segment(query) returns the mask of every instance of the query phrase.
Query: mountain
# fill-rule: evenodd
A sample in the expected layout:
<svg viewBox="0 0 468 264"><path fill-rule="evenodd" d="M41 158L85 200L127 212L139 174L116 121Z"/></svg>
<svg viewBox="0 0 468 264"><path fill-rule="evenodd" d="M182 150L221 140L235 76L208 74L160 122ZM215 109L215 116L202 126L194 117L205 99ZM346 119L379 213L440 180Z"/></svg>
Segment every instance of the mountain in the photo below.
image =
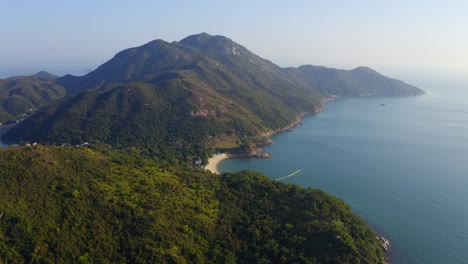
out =
<svg viewBox="0 0 468 264"><path fill-rule="evenodd" d="M6 139L17 142L26 141L52 144L92 142L99 142L119 146L140 145L174 149L179 153L192 152L191 157L204 156L209 149L228 149L236 151L249 151L256 145L268 142L268 135L287 127L303 113L315 113L321 109L323 100L331 96L398 95L415 95L423 92L417 88L386 77L366 68L359 68L349 71L310 66L302 66L298 68L282 68L254 54L241 45L224 36L213 36L204 33L188 37L178 42L169 43L162 40L155 40L139 47L127 49L116 54L113 58L85 76L79 77L69 75L56 79L56 84L66 88L68 98L29 118L5 135Z"/></svg>
<svg viewBox="0 0 468 264"><path fill-rule="evenodd" d="M424 92L418 88L407 84L401 81L384 76L369 68L365 67L359 67L349 71L310 65L305 65L293 70L300 71L301 75L304 76L306 82L312 87L322 94L327 95L352 96L390 96L413 95L422 95Z"/></svg>
<svg viewBox="0 0 468 264"><path fill-rule="evenodd" d="M56 76L43 71L31 76L18 76L5 79L0 79L0 123L11 121L15 121L19 119L23 119L31 115L39 109L48 104L64 97L66 93L65 89L61 86L55 83Z"/></svg>
<svg viewBox="0 0 468 264"><path fill-rule="evenodd" d="M53 74L46 71L41 71L37 73L32 76L43 78L50 79L57 79L59 76Z"/></svg>
<svg viewBox="0 0 468 264"><path fill-rule="evenodd" d="M218 176L193 167L194 161L206 158L216 150L245 153L268 141L271 134L287 128L303 114L319 112L324 100L333 96L363 96L374 95L397 96L422 94L422 90L363 67L348 71L307 65L296 68L282 68L254 54L229 38L201 33L173 43L155 40L141 46L124 50L87 75L79 77L68 75L58 78L44 74L0 80L1 100L12 100L16 93L31 101L33 97L46 98L40 105L46 105L7 132L4 139L21 143L40 142L35 146L0 149L0 262L67 262L236 263L382 263L383 253L375 234L343 201L317 190L307 189L274 181L253 172L227 173ZM41 146L40 144L85 145L89 147Z"/></svg>
<svg viewBox="0 0 468 264"><path fill-rule="evenodd" d="M229 173L221 176L199 171L188 171L161 165L153 160L142 158L135 150L115 151L99 147L58 147L38 146L0 149L0 231L0 262L5 263L73 263L77 262L100 263L381 263L383 258L382 250L374 233L351 210L342 200L330 196L319 190L301 188L297 186L274 181L264 176L251 172Z"/></svg>
<svg viewBox="0 0 468 264"><path fill-rule="evenodd" d="M60 77L46 71L40 71L35 74L31 75L24 75L12 76L5 79L10 80L14 80L26 77L38 77L44 79L50 79L54 80Z"/></svg>
<svg viewBox="0 0 468 264"><path fill-rule="evenodd" d="M59 104L54 105L13 129L5 137L15 141L33 141L56 144L90 142L103 142L115 145L128 145L139 144L162 145L169 144L183 148L196 142L204 148L208 145L221 148L234 148L243 140L249 137L261 142L263 134L286 127L302 112L314 113L319 108L321 99L317 93L295 85L287 78L287 74L284 70L238 46L242 54L226 52L224 48L217 53L210 54L201 48L180 43L168 43L161 40L155 40L140 47L124 50L92 72L82 77L65 76L57 79L56 83L66 88L69 98ZM229 47L234 43L225 37L213 37L217 42ZM271 74L271 69L282 74Z"/></svg>

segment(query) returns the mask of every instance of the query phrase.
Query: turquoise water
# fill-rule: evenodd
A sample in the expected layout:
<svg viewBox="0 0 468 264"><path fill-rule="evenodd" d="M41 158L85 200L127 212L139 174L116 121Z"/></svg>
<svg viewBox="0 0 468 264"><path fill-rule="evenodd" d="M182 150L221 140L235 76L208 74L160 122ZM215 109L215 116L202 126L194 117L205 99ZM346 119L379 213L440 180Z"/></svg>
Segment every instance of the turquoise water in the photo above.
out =
<svg viewBox="0 0 468 264"><path fill-rule="evenodd" d="M396 98L358 98L344 99L328 103L324 112L304 119L304 124L293 131L280 134L272 138L277 144L264 149L273 154L273 158L264 160L252 159L229 159L220 164L219 169L224 172L248 169L262 172L273 178L279 178L300 169L300 173L283 181L303 186L322 189L343 199L376 230L389 239L392 247L390 255L394 263L468 263L468 92L463 92L463 87L451 87L441 85L432 89L422 86L427 92L425 96Z"/></svg>

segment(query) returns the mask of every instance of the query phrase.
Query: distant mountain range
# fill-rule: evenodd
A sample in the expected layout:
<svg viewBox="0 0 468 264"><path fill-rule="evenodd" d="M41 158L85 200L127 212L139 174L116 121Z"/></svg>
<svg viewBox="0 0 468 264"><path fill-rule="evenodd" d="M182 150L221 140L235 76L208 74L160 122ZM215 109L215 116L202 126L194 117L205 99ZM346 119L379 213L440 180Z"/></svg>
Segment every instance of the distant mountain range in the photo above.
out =
<svg viewBox="0 0 468 264"><path fill-rule="evenodd" d="M263 135L281 130L296 120L302 113L315 113L322 108L323 100L331 96L402 96L423 94L422 90L397 80L386 77L368 68L362 67L349 71L307 65L296 68L282 68L267 60L263 59L226 37L203 33L190 36L178 42L169 43L162 40L155 40L139 47L127 49L116 54L113 58L85 76L79 77L68 75L54 80L49 78L50 89L63 87L66 92L65 100L57 101L63 94L50 99L54 104L26 120L6 134L5 138L12 141L34 141L52 144L91 142L101 142L119 146L134 145L166 145L180 149L206 148L227 149L238 148L246 150L267 140Z"/></svg>

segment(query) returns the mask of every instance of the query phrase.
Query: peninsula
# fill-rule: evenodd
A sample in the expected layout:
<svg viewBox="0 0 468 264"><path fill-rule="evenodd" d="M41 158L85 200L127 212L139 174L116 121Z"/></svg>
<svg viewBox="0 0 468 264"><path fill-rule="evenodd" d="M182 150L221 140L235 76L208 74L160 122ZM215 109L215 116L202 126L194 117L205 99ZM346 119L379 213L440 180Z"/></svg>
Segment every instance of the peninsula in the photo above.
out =
<svg viewBox="0 0 468 264"><path fill-rule="evenodd" d="M253 172L219 173L216 165L229 155L212 155L227 152L234 155L257 154L262 158L268 155L258 151L258 146L272 144L270 136L299 124L301 115L319 113L323 108L323 102L331 98L357 96L409 96L423 94L421 89L385 76L365 67L343 70L307 65L296 68L282 68L258 56L229 38L201 33L171 43L157 39L140 46L124 50L85 76L68 75L61 77L43 73L36 76L20 76L0 81L0 122L14 122L18 124L3 134L3 139L23 145L0 150L0 238L0 262L27 262L184 263L379 263L383 261L383 250L375 233L341 200L318 190L307 189L277 181Z"/></svg>

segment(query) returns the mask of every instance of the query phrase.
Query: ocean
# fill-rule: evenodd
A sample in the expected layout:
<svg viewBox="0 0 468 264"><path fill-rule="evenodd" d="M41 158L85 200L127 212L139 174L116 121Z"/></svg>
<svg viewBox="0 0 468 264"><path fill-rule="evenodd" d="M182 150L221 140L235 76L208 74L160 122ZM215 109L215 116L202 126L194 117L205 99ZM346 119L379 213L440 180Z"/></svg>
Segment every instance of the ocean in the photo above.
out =
<svg viewBox="0 0 468 264"><path fill-rule="evenodd" d="M0 138L0 148L4 148L8 146L9 145L5 143L1 140L1 136Z"/></svg>
<svg viewBox="0 0 468 264"><path fill-rule="evenodd" d="M1 135L13 127L16 124L8 124L6 125L0 125L0 148L4 148L8 146L8 144L7 144L1 140Z"/></svg>
<svg viewBox="0 0 468 264"><path fill-rule="evenodd" d="M274 156L269 159L227 159L218 166L221 172L237 171L247 169L261 172L274 179L302 170L297 174L283 181L306 187L319 188L346 201L372 228L390 240L391 246L389 256L393 263L437 264L444 263L468 263L468 87L460 84L426 83L419 85L427 94L422 96L390 98L384 97L349 98L328 102L325 111L317 115L305 117L302 125L292 131L279 134L272 138L277 144L263 149Z"/></svg>

